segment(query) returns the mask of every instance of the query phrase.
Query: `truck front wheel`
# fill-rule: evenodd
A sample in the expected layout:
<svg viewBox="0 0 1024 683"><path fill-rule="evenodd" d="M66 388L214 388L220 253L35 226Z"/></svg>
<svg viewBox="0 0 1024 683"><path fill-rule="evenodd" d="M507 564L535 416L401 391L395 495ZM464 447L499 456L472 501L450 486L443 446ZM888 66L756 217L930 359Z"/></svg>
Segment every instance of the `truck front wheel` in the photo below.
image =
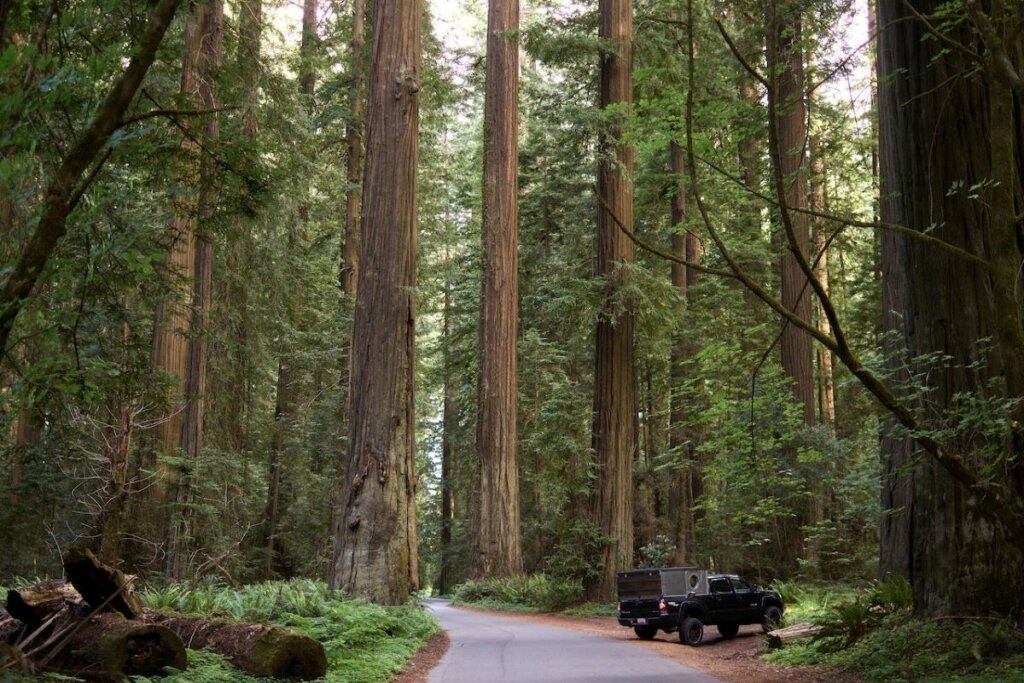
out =
<svg viewBox="0 0 1024 683"><path fill-rule="evenodd" d="M657 627L648 625L646 626L635 626L634 631L639 639L644 640L650 640L654 638L658 630Z"/></svg>
<svg viewBox="0 0 1024 683"><path fill-rule="evenodd" d="M700 619L693 617L686 617L683 621L679 630L679 641L690 646L695 646L699 645L702 639L704 626Z"/></svg>
<svg viewBox="0 0 1024 683"><path fill-rule="evenodd" d="M781 609L777 606L773 605L769 605L764 611L762 617L762 627L764 632L767 633L780 627L782 622L783 614Z"/></svg>

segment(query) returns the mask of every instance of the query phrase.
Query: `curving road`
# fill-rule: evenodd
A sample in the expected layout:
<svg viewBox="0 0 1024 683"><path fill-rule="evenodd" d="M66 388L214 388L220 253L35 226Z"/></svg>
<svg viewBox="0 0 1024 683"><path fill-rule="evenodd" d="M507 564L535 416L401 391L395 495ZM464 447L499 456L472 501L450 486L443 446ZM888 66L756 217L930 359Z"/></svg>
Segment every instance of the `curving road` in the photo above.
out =
<svg viewBox="0 0 1024 683"><path fill-rule="evenodd" d="M614 640L567 629L484 613L454 608L445 600L427 599L424 604L437 616L450 639L450 649L428 678L428 683L570 683L574 681L593 683L609 683L627 681L642 681L646 683L718 683L716 679L702 672L661 656L638 643Z"/></svg>

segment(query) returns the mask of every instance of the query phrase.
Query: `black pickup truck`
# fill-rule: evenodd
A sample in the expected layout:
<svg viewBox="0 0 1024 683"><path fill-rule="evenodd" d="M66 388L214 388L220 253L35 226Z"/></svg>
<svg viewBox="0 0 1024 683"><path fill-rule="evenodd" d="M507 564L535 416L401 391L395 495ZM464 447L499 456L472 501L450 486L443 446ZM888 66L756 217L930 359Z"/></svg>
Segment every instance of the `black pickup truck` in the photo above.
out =
<svg viewBox="0 0 1024 683"><path fill-rule="evenodd" d="M618 622L624 626L631 626L640 639L653 639L659 629L668 633L677 632L680 642L695 646L702 641L704 625L715 625L723 638L733 638L737 633L740 625L760 623L766 632L778 626L782 621L784 604L778 592L764 590L735 575L709 573L706 569L675 567L618 573Z"/></svg>

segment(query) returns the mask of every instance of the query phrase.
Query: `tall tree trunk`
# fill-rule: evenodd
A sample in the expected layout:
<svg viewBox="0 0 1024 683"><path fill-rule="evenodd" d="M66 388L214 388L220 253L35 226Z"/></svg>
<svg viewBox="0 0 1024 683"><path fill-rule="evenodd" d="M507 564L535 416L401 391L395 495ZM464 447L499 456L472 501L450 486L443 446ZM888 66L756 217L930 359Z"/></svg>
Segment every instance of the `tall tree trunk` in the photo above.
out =
<svg viewBox="0 0 1024 683"><path fill-rule="evenodd" d="M454 459L454 443L459 420L458 411L456 380L453 376L454 369L452 359L451 319L452 315L451 294L452 281L448 280L445 285L443 297L443 323L444 385L443 391L441 489L440 571L438 581L438 593L446 596L454 583L452 564L453 557L452 538L452 530L455 510L454 489L455 464ZM446 248L445 258L447 268L449 255Z"/></svg>
<svg viewBox="0 0 1024 683"><path fill-rule="evenodd" d="M199 188L191 299L191 314L184 380L184 394L185 406L182 412L180 439L181 455L186 464L179 473L175 488L177 509L170 531L167 567L168 576L175 580L185 571L184 560L187 544L192 537L190 506L193 497L192 482L202 449L207 378L208 322L212 288L213 244L209 226L215 212L216 197L215 176L217 167L210 154L204 152L200 157ZM223 0L209 0L208 4L197 6L194 16L197 26L198 50L196 54L197 94L202 107L212 111L219 106L215 80L221 61ZM216 113L207 115L202 140L209 145L219 136L219 117Z"/></svg>
<svg viewBox="0 0 1024 683"><path fill-rule="evenodd" d="M785 199L789 207L804 209L808 206L806 170L805 166L807 141L805 81L804 74L800 7L792 0L781 0L777 7L773 1L769 56L769 72L773 74L776 120L771 123L777 130L779 162L785 187ZM802 407L804 424L815 424L815 392L812 341L808 334L787 323L782 334L780 345L783 368L792 381L795 397ZM806 257L809 250L809 219L807 214L794 211L790 213L795 247L785 247L780 264L782 304L805 321L811 321L811 290L792 250L796 248Z"/></svg>
<svg viewBox="0 0 1024 683"><path fill-rule="evenodd" d="M330 585L343 588L350 594L386 604L403 604L418 586L415 498L417 479L414 456L415 299L418 123L422 5L421 0L378 0L375 4L373 51L368 107L366 159L361 230L363 237L352 344L352 397L347 466L343 498L345 510L336 540Z"/></svg>
<svg viewBox="0 0 1024 683"><path fill-rule="evenodd" d="M479 406L476 445L480 468L480 521L474 543L471 572L474 577L515 575L522 572L522 564L517 455L517 378L518 260L517 256L518 214L518 46L519 0L490 0L488 5L487 60L484 112L483 229L483 270L479 364Z"/></svg>
<svg viewBox="0 0 1024 683"><path fill-rule="evenodd" d="M1016 4L991 3L987 12L951 29L952 40L974 46L984 36L984 67L928 36L928 29L898 0L879 0L877 23L881 28L878 53L881 202L881 219L924 231L988 261L987 269L903 234L883 234L882 257L886 330L897 335L929 391L927 406L919 406L931 426L949 435L944 447L1000 486L1012 509L1019 510L1024 496L1024 461L1021 434L1023 402L1009 408L1000 401L1024 398L1024 349L1020 304L1015 300L1016 270L1022 258L1018 212L1024 190L1019 172L1021 158L1020 109L997 61L1000 43L1011 46L1010 66L1020 74L1021 41L1015 30ZM901 435L889 433L883 441L883 520L881 546L881 570L901 573L912 582L917 609L926 613L1019 613L1024 607L1024 549L1014 540L1006 521L994 523L974 490L957 482L931 458L920 459ZM988 436L957 426L967 396L988 402L993 420L1005 420L1006 433ZM940 1L928 0L913 5L924 17L940 11ZM951 359L940 368L923 366L923 354L940 354ZM983 35L986 22L996 35Z"/></svg>
<svg viewBox="0 0 1024 683"><path fill-rule="evenodd" d="M360 252L360 225L362 169L363 107L365 95L364 78L365 60L364 49L365 19L365 0L352 0L353 18L352 35L350 40L351 80L349 96L350 116L346 129L346 174L348 185L346 194L344 246L341 273L342 290L350 300L355 300Z"/></svg>
<svg viewBox="0 0 1024 683"><path fill-rule="evenodd" d="M612 121L601 137L601 159L598 172L598 226L597 275L604 280L604 299L596 330L593 443L596 471L593 511L595 522L608 539L597 562L602 571L586 588L590 600L609 600L615 595L616 572L633 567L633 533L632 468L637 449L636 387L635 373L634 318L632 303L620 301L628 273L626 266L634 261L633 243L622 231L633 231L633 173L636 154L631 146L623 143L624 120ZM632 74L633 32L631 0L600 0L600 37L612 42L615 47L602 55L600 66L600 105L604 110L632 103Z"/></svg>
<svg viewBox="0 0 1024 683"><path fill-rule="evenodd" d="M696 455L694 436L686 426L686 413L680 389L685 380L685 364L695 352L693 339L681 331L673 340L671 352L671 370L670 447L680 460L680 467L673 481L670 496L675 543L674 565L695 564L697 511L693 508L703 491L701 467ZM676 181L676 190L671 201L672 251L676 256L690 263L699 263L702 257L702 248L697 234L685 229L687 204L686 195L684 149L674 140L670 145L670 163L672 174ZM692 287L699 282L699 271L673 261L671 268L671 281L679 296L679 315L691 304L694 297Z"/></svg>

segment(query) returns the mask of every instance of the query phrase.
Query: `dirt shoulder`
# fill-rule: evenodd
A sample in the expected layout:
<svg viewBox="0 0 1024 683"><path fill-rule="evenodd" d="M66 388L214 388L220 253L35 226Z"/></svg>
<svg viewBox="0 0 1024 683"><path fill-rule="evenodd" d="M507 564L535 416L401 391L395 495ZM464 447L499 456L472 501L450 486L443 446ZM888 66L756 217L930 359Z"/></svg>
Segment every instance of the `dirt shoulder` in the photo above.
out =
<svg viewBox="0 0 1024 683"><path fill-rule="evenodd" d="M550 614L530 614L499 612L504 617L515 618L579 631L614 639L632 641L638 647L646 647L686 665L697 667L728 683L772 683L784 681L788 683L815 683L819 682L856 683L860 680L845 673L818 667L781 667L770 664L760 659L767 647L759 625L742 626L737 636L730 640L721 639L714 627L705 628L704 642L698 648L680 644L675 635L662 632L652 641L639 641L631 629L619 626L614 617L578 617ZM411 683L417 679L402 679L401 683Z"/></svg>

